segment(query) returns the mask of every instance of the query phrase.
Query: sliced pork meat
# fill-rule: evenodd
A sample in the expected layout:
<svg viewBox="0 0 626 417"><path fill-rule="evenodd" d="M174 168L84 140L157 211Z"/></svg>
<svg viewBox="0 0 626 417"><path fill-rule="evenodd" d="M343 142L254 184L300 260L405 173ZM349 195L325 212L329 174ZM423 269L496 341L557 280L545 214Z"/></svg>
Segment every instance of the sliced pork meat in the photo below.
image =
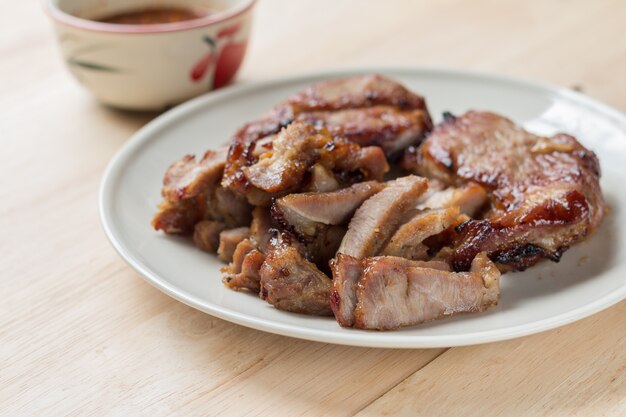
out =
<svg viewBox="0 0 626 417"><path fill-rule="evenodd" d="M301 235L313 236L322 225L340 225L348 222L356 210L364 201L384 188L386 184L373 181L358 183L346 188L337 191L324 193L309 193L291 194L276 200L272 207L272 215L279 223Z"/></svg>
<svg viewBox="0 0 626 417"><path fill-rule="evenodd" d="M254 249L247 253L243 259L240 272L236 274L226 274L223 281L228 288L240 290L244 289L256 293L258 293L260 289L260 277L259 273L265 259L265 257L261 252L256 249Z"/></svg>
<svg viewBox="0 0 626 417"><path fill-rule="evenodd" d="M416 144L433 126L423 98L411 92L397 82L378 75L368 75L342 79L323 81L315 84L274 107L268 114L257 120L247 124L237 131L232 140L228 155L222 185L246 195L254 201L264 195L256 190L246 190L251 186L244 169L255 164L259 156L258 145L268 137L273 137L291 123L302 123L310 125L331 135L365 147L379 146L390 154L395 154L412 144ZM371 179L380 179L372 174ZM264 147L269 148L268 144L264 142Z"/></svg>
<svg viewBox="0 0 626 417"><path fill-rule="evenodd" d="M312 263L307 260L293 247L283 242L279 242L272 245L260 270L261 297L278 309L298 313L314 315L332 315L329 302L331 279L323 273Z"/></svg>
<svg viewBox="0 0 626 417"><path fill-rule="evenodd" d="M435 192L430 195L422 202L418 206L419 209L429 209L446 208L458 206L461 213L471 217L475 216L486 203L488 198L486 190L481 186L475 183L470 183L457 187L451 187Z"/></svg>
<svg viewBox="0 0 626 417"><path fill-rule="evenodd" d="M338 252L358 258L362 258L375 255L384 247L401 222L404 215L415 206L421 194L427 189L429 183L426 179L415 176L406 176L388 182L385 188L364 202L357 210L349 225Z"/></svg>
<svg viewBox="0 0 626 417"><path fill-rule="evenodd" d="M206 192L207 189L212 187L220 181L223 171L227 154L227 148L221 148L215 151L207 151L199 161L192 155L187 155L183 159L172 164L167 170L163 180L162 194L165 199L172 202L194 197Z"/></svg>
<svg viewBox="0 0 626 417"><path fill-rule="evenodd" d="M362 260L338 252L337 257L330 261L330 265L333 277L332 285L330 293L330 306L339 324L344 327L351 327L354 323L354 310L357 304L356 293L356 287L359 279L363 272Z"/></svg>
<svg viewBox="0 0 626 417"><path fill-rule="evenodd" d="M161 193L164 198L152 220L152 225L156 230L160 230L170 234L189 234L193 232L195 224L204 219L203 207L205 206L205 197L220 181L224 168L227 152L226 148L215 151L207 151L199 161L192 155L188 155L171 165L167 170L163 180L163 187ZM206 220L216 220L211 217Z"/></svg>
<svg viewBox="0 0 626 417"><path fill-rule="evenodd" d="M456 225L460 212L458 206L432 210L425 210L419 213L399 228L391 238L381 254L416 260L423 260L428 258L428 246L423 243L425 239L438 234L450 227Z"/></svg>
<svg viewBox="0 0 626 417"><path fill-rule="evenodd" d="M412 261L407 259L394 257L386 257L359 259L339 253L336 258L330 262L333 278L330 296L330 304L334 314L339 324L344 327L352 327L355 322L355 311L357 304L357 288L359 281L363 275L366 267L371 263L375 263L376 259L385 259L389 262L394 263L396 267L401 269L413 267L428 268L443 271L450 271L449 265L443 262L435 261L424 262L420 261Z"/></svg>
<svg viewBox="0 0 626 417"><path fill-rule="evenodd" d="M193 233L195 224L202 220L202 212L201 208L203 205L201 198L189 198L180 201L172 202L165 200L158 205L157 212L153 217L151 224L155 230L160 230L168 234L177 234L188 235Z"/></svg>
<svg viewBox="0 0 626 417"><path fill-rule="evenodd" d="M234 251L239 243L250 236L250 227L241 227L239 228L230 229L222 231L219 235L219 246L217 250L218 258L223 261L228 262L232 261Z"/></svg>
<svg viewBox="0 0 626 417"><path fill-rule="evenodd" d="M422 97L410 91L397 82L380 75L374 74L341 79L327 80L316 83L274 107L268 114L247 124L237 131L234 138L234 142L248 144L278 132L293 121L299 118L306 118L308 113L323 112L329 113L351 109L360 109L379 108L379 116L385 119L384 109L396 109L404 111L418 111L422 113L411 117L420 118L419 124L423 125L424 132L430 129L432 125L431 119L428 113L425 101ZM351 124L349 131L354 132L355 139L363 137L362 130L353 124L352 117L342 119ZM388 120L379 122L379 127L386 126L396 126L401 135L405 130L401 129L402 123L394 123ZM330 125L335 126L341 125L341 120L336 120ZM397 116L387 114L385 118L390 119ZM406 119L411 116L403 115Z"/></svg>
<svg viewBox="0 0 626 417"><path fill-rule="evenodd" d="M231 289L240 290L249 290L253 292L258 293L260 289L260 280L259 271L264 261L265 257L260 251L256 249L256 244L249 239L243 239L237 246L233 254L232 260L230 264L220 269L224 275L223 280L224 285Z"/></svg>
<svg viewBox="0 0 626 417"><path fill-rule="evenodd" d="M470 272L455 273L448 270L447 264L434 261L428 262L412 261L401 258L384 256L364 259L359 261L354 258L339 255L333 266L333 286L331 292L331 306L339 324L346 327L376 330L389 330L418 324L453 314L482 311L498 303L500 272L483 252L473 260Z"/></svg>
<svg viewBox="0 0 626 417"><path fill-rule="evenodd" d="M491 209L486 219L472 220L457 228L461 236L453 254L455 270L466 270L478 252L486 251L492 259L511 268L525 269L544 257L557 261L565 250L595 230L603 218L605 206L599 183L600 169L597 157L571 136L562 134L546 137L531 134L504 117L492 113L471 111L459 117L448 116L418 148L406 154L402 165L417 173L438 179L454 187L473 182L482 186L489 192Z"/></svg>
<svg viewBox="0 0 626 417"><path fill-rule="evenodd" d="M419 324L446 316L462 313L479 312L497 304L499 296L499 284L500 272L484 253L480 253L473 261L469 272L456 273L421 267L398 268L389 258L377 258L367 265L357 288L357 305L355 309L355 318L354 327L363 329L388 330Z"/></svg>
<svg viewBox="0 0 626 417"><path fill-rule="evenodd" d="M172 234L189 234L194 231L195 224L203 220L212 220L222 222L231 227L243 226L249 224L251 208L246 199L219 185L223 172L226 154L226 149L220 149L214 152L209 150L200 161L196 161L195 157L189 155L169 167L164 177L162 192L164 198L151 222L154 228Z"/></svg>
<svg viewBox="0 0 626 417"><path fill-rule="evenodd" d="M353 108L344 110L328 111L316 111L304 113L297 117L296 120L306 122L320 128L326 128L334 135L339 135L363 146L381 146L387 155L393 155L403 150L409 146L418 143L424 133L430 129L431 122L427 112L423 109L405 110L390 106L375 106L367 108Z"/></svg>
<svg viewBox="0 0 626 417"><path fill-rule="evenodd" d="M220 233L226 229L226 225L222 222L210 221L199 221L194 227L193 240L197 247L205 251L213 253L217 252L220 242Z"/></svg>
<svg viewBox="0 0 626 417"><path fill-rule="evenodd" d="M332 172L336 181L351 183L367 179L375 179L380 180L389 169L384 153L377 147L362 148L358 145L330 135L326 130L319 131L309 125L298 122L281 131L272 143L272 148L252 160L246 159L246 164L237 173L227 173L221 182L224 186L246 196L251 203L257 205L269 205L271 198L280 196L305 188L307 179L311 179L310 170L316 165L325 168L327 172Z"/></svg>
<svg viewBox="0 0 626 417"><path fill-rule="evenodd" d="M261 154L258 161L249 167L244 168L243 172L248 182L253 186L269 193L277 193L291 190L300 185L306 172L319 158L319 151L332 140L329 136L316 131L312 126L304 124L294 124L283 130L272 143L272 149Z"/></svg>
<svg viewBox="0 0 626 417"><path fill-rule="evenodd" d="M252 221L249 230L249 237L241 241L236 247L233 253L231 262L228 266L221 269L224 275L223 282L228 287L238 289L247 289L257 293L260 288L260 279L259 270L265 258L265 254L269 247L269 243L275 233L274 225L268 208L264 207L256 207L252 213Z"/></svg>

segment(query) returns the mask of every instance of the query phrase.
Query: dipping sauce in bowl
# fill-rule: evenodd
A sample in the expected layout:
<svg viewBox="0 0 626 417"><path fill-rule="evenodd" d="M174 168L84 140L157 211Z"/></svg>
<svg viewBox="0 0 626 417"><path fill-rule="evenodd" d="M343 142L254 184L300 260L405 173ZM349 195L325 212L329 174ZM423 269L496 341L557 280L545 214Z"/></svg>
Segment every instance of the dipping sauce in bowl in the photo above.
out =
<svg viewBox="0 0 626 417"><path fill-rule="evenodd" d="M233 79L244 58L247 48L255 0L46 0L47 9L54 22L61 51L68 68L78 81L92 91L99 100L108 105L120 108L138 110L162 110L196 96L226 85Z"/></svg>
<svg viewBox="0 0 626 417"><path fill-rule="evenodd" d="M172 23L196 19L207 16L211 13L205 10L199 10L171 7L163 7L161 8L154 8L140 9L127 12L119 13L97 19L97 21L108 23L132 25L144 25L157 24Z"/></svg>

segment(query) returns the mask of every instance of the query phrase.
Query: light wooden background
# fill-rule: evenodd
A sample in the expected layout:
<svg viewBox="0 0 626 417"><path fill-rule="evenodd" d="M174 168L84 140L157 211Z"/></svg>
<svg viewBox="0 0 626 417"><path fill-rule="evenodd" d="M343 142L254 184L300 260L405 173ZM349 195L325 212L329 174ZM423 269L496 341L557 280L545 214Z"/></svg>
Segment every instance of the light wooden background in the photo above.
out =
<svg viewBox="0 0 626 417"><path fill-rule="evenodd" d="M100 106L72 80L61 64L49 24L38 0L0 1L0 414L5 416L108 415L137 416L242 415L308 415L539 416L626 416L626 302L570 326L522 339L474 347L424 350L389 350L343 347L297 340L258 332L210 317L173 300L148 285L116 255L101 231L97 211L97 189L105 164L129 136L155 115L123 113ZM446 66L501 73L582 88L584 92L626 112L626 1L404 1L260 0L250 53L239 76L241 83L311 71L362 66Z"/></svg>

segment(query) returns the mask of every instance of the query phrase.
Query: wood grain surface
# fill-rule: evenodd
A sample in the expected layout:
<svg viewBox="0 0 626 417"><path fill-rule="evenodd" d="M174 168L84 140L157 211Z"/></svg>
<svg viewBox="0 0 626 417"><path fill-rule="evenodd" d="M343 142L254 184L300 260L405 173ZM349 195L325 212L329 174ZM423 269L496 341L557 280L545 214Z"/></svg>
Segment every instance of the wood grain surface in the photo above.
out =
<svg viewBox="0 0 626 417"><path fill-rule="evenodd" d="M0 2L0 416L74 416L97 415L146 416L240 415L285 416L303 415L536 416L626 416L626 302L564 328L511 341L463 348L423 350L364 349L309 342L259 332L207 316L167 297L145 282L118 257L102 233L97 214L97 189L105 165L131 134L156 115L121 112L100 105L63 69L51 27L37 0ZM442 66L498 73L546 81L582 90L587 94L626 112L626 2L620 1L399 1L259 1L250 51L237 81L242 83L320 70L369 66Z"/></svg>

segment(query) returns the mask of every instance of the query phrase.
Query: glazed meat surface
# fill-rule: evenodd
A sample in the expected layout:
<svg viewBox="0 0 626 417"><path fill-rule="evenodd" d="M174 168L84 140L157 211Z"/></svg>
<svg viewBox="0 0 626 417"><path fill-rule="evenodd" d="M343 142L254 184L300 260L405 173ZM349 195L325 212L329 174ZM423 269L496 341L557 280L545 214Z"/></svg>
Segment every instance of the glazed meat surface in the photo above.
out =
<svg viewBox="0 0 626 417"><path fill-rule="evenodd" d="M249 223L251 207L244 198L227 189L220 186L227 153L227 149L223 148L216 151L207 151L198 162L193 155L188 155L171 165L166 172L163 181L162 195L164 199L153 218L152 222L153 228L172 234L191 234L198 222L205 220L219 221L229 227L245 226Z"/></svg>
<svg viewBox="0 0 626 417"><path fill-rule="evenodd" d="M167 168L161 192L163 200L152 220L153 227L166 233L189 235L200 249L217 254L227 265L221 269L225 287L255 293L279 310L310 315L334 315L340 326L369 330L390 330L422 323L450 315L483 311L499 302L500 273L528 268L544 257L557 262L564 251L597 229L606 210L599 184L600 170L597 156L566 133L545 137L526 132L511 121L494 113L471 111L457 118L448 113L434 130L424 99L396 82L377 74L317 82L273 107L267 114L240 127L225 146L205 153L199 160L189 154Z"/></svg>
<svg viewBox="0 0 626 417"><path fill-rule="evenodd" d="M383 150L389 155L398 153L408 146L417 143L433 126L423 98L407 89L399 83L379 75L368 75L349 78L323 81L313 85L274 107L267 115L242 127L234 136L228 153L222 185L250 197L249 187L254 183L246 172L246 168L257 163L258 142L277 134L285 127L295 123L304 124L326 132L334 138L340 138L368 150L368 156L372 157L373 147ZM334 160L339 161L354 150ZM371 175L370 179L381 179ZM351 172L341 172L345 176Z"/></svg>
<svg viewBox="0 0 626 417"><path fill-rule="evenodd" d="M227 176L223 181L224 185L247 197L248 201L256 205L269 205L271 199L303 189L312 166L318 164L347 183L370 179L381 180L389 168L385 155L379 147L361 147L354 143L331 136L326 130L318 130L310 125L296 122L281 131L272 142L272 149L261 153L252 164L241 168L238 174L246 181L232 183Z"/></svg>
<svg viewBox="0 0 626 417"><path fill-rule="evenodd" d="M324 112L329 112L343 111L351 109L366 109L375 107L385 110L419 111L423 120L418 123L424 125L424 131L430 130L432 123L427 110L425 100L420 96L410 91L395 81L377 74L322 81L314 84L274 107L268 114L257 120L248 123L237 131L234 138L235 143L249 144L269 135L276 133L299 117L305 121L309 113L315 112L319 116ZM372 136L368 143L375 143L382 136L384 142L386 132L379 132L369 128ZM366 142L362 132L352 126L349 130L354 131L361 142ZM340 122L330 122L330 126L339 126ZM401 121L400 125L407 125ZM352 124L352 119L347 121ZM388 121L390 127L392 122Z"/></svg>
<svg viewBox="0 0 626 417"><path fill-rule="evenodd" d="M449 117L435 129L419 148L408 151L403 160L403 167L457 187L472 181L484 187L490 194L491 209L483 220L471 220L457 227L460 236L453 255L455 270L467 270L472 260L479 252L486 251L493 260L510 268L525 269L544 257L557 261L566 249L595 230L601 222L605 207L599 183L600 171L597 156L566 133L544 138L527 132L506 118L492 113L471 111L459 117Z"/></svg>
<svg viewBox="0 0 626 417"><path fill-rule="evenodd" d="M301 114L296 119L330 131L332 135L339 135L363 146L375 145L380 147L389 155L393 155L411 145L416 144L424 133L430 129L430 122L423 109L413 110L403 110L396 107L386 106L374 106L376 107L351 109L332 111L314 111Z"/></svg>

